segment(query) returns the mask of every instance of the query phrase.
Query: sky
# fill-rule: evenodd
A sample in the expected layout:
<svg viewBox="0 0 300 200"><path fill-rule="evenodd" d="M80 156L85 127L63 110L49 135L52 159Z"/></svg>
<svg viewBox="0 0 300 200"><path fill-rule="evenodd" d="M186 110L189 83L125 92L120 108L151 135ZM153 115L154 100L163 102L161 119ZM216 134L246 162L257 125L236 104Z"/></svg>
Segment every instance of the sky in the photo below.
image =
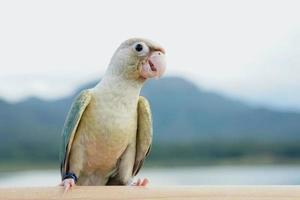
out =
<svg viewBox="0 0 300 200"><path fill-rule="evenodd" d="M154 0L148 1L138 0L114 1L75 1L54 0L48 1L11 1L0 1L0 98L10 101L18 101L31 96L37 96L44 99L56 99L70 94L80 85L99 78L103 75L111 57L118 45L125 40L132 37L142 37L151 39L161 44L167 51L168 68L165 76L179 76L189 79L205 90L211 90L253 104L261 105L286 110L300 110L300 1L254 1L216 1L212 0L202 1L181 0L175 1L168 1Z"/></svg>

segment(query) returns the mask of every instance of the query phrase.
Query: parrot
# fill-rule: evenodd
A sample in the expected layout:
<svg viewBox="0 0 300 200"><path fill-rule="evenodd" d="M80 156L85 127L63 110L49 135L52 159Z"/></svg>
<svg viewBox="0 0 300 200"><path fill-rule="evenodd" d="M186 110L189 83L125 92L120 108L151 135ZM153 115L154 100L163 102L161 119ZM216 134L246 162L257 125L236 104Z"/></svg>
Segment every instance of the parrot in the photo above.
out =
<svg viewBox="0 0 300 200"><path fill-rule="evenodd" d="M76 185L90 186L93 185L127 185L146 186L149 182L147 178L138 181L133 184L132 179L137 175L150 151L153 131L150 105L147 99L139 94L144 84L148 79L159 78L164 74L166 68L165 49L158 44L150 40L141 38L133 38L127 40L120 45L114 53L104 74L101 80L95 87L81 91L79 95L75 98L67 115L62 132L62 145L60 153L60 168L62 180L60 184L67 191Z"/></svg>

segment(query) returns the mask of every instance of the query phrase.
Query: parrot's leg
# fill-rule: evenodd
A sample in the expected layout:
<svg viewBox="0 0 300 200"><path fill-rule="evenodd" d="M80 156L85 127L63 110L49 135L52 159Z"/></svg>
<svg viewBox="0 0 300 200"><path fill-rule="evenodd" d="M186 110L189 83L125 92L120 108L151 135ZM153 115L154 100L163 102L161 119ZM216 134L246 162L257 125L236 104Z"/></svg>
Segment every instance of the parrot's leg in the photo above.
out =
<svg viewBox="0 0 300 200"><path fill-rule="evenodd" d="M75 142L71 150L69 162L69 168L68 172L72 172L68 174L70 174L73 176L68 176L64 178L61 184L65 189L66 192L76 185L77 179L81 172L83 168L83 163L85 155L84 156L84 152L81 147L80 149L80 144L76 143L76 139Z"/></svg>
<svg viewBox="0 0 300 200"><path fill-rule="evenodd" d="M76 181L77 183L77 178L76 174L72 173L66 173L63 175L63 179L61 184L59 185L64 186L65 190L65 192L66 192L72 188L73 186L74 188Z"/></svg>
<svg viewBox="0 0 300 200"><path fill-rule="evenodd" d="M137 181L131 184L133 186L147 186L149 184L149 180L147 178L141 179L139 178Z"/></svg>
<svg viewBox="0 0 300 200"><path fill-rule="evenodd" d="M70 190L71 188L75 186L75 182L74 179L70 178L66 178L68 179L64 179L60 185L60 186L64 186L65 190L64 191L66 192Z"/></svg>
<svg viewBox="0 0 300 200"><path fill-rule="evenodd" d="M63 179L60 185L60 186L64 186L65 190L65 192L69 191L71 189L75 186L77 181L77 177L75 173L67 173L67 175L72 174L72 176L67 176L64 178Z"/></svg>

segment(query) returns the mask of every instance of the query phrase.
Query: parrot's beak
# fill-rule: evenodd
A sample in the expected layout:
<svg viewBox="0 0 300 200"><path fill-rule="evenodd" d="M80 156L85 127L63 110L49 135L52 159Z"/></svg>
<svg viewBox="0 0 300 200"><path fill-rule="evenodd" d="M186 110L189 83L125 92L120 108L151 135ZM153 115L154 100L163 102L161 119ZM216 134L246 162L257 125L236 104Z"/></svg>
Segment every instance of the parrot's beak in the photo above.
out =
<svg viewBox="0 0 300 200"><path fill-rule="evenodd" d="M166 67L166 62L164 53L163 52L165 51L155 51L151 53L142 64L141 71L140 69L140 74L143 78L147 79L149 78L160 77L164 74Z"/></svg>

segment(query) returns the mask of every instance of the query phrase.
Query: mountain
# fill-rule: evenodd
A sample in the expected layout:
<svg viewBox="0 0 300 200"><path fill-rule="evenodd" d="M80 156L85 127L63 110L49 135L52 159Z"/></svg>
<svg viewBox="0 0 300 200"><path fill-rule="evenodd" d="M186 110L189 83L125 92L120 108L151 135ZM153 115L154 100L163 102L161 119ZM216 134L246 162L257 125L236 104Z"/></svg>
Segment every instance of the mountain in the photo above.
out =
<svg viewBox="0 0 300 200"><path fill-rule="evenodd" d="M142 95L148 98L152 108L154 123L154 145L157 149L153 156L159 157L168 151L164 148L169 147L168 152L174 155L173 149L183 145L181 151L187 153L189 147L191 152L197 151L197 155L207 151L209 155L224 143L226 146L218 152L228 151L234 143L240 147L237 148L249 151L249 148L257 150L256 146L241 146L242 144L251 142L257 144L264 144L260 148L266 148L266 144L281 144L300 142L300 113L284 112L250 106L242 102L237 101L212 92L202 90L192 83L181 78L172 77L147 82L142 91ZM58 150L59 150L61 129L70 106L75 95L82 89L92 87L97 82L93 82L81 87L74 95L57 100L47 101L36 98L30 98L14 104L0 100L0 161L24 160L29 161L41 160L42 161L57 160ZM269 150L274 152L274 146L268 146ZM206 144L207 148L203 149Z"/></svg>
<svg viewBox="0 0 300 200"><path fill-rule="evenodd" d="M189 138L192 142L195 138L205 138L215 137L224 139L239 138L268 139L273 139L275 136L277 140L287 140L300 138L300 113L284 112L271 110L266 108L253 107L246 104L214 93L201 90L192 83L180 78L168 78L157 81L153 81L146 85L142 93L150 100L152 107L155 121L154 125L158 135L165 138L172 136L177 139L185 140Z"/></svg>

